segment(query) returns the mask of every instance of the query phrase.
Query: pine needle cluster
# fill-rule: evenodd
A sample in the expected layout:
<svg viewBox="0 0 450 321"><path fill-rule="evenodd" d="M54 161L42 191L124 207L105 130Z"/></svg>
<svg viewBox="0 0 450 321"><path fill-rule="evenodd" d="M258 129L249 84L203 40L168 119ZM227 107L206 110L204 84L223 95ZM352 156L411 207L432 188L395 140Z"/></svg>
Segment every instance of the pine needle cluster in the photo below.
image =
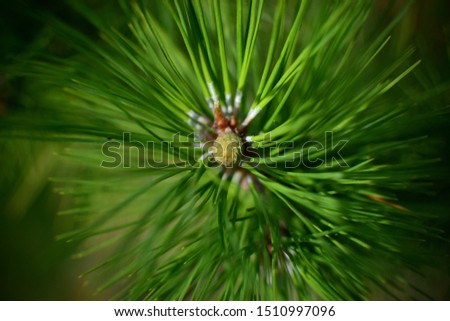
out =
<svg viewBox="0 0 450 321"><path fill-rule="evenodd" d="M375 287L388 292L408 285L401 271L417 268L427 260L428 243L442 232L434 227L437 213L413 204L416 198L426 199L439 175L438 145L425 135L424 126L440 114L442 105L431 105L427 88L417 90L415 70L421 62L410 48L395 57L387 54L392 31L408 5L391 21L370 1L220 1L176 0L172 1L120 1L101 10L77 1L70 2L71 8L85 18L86 28L78 28L57 18L41 14L49 26L44 37L45 47L14 66L14 72L35 85L36 108L27 117L10 117L4 127L11 137L30 137L57 142L67 147L61 154L83 168L54 179L60 193L70 196L72 203L59 214L70 217L74 225L58 239L79 244L78 258L94 257L97 263L81 277L113 298L133 300L225 299L230 300L347 300L368 298ZM219 158L214 146L219 140L238 144Z"/></svg>

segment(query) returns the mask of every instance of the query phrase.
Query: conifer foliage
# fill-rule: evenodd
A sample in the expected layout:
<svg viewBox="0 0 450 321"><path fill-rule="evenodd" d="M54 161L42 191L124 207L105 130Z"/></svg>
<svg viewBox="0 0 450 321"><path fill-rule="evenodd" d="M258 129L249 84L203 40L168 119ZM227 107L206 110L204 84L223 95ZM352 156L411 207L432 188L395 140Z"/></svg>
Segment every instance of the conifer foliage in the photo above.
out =
<svg viewBox="0 0 450 321"><path fill-rule="evenodd" d="M42 15L49 26L49 46L14 66L14 72L39 88L33 117L13 117L5 124L13 137L26 135L67 145L62 158L78 164L78 171L54 178L61 193L69 195L72 203L59 214L72 217L73 226L58 237L60 241L79 244L77 257L96 263L81 277L112 298L135 300L193 299L262 300L366 299L375 287L387 292L406 283L401 272L418 267L426 260L426 244L441 234L433 226L434 212L410 202L417 197L425 200L437 176L438 152L423 133L422 126L440 113L441 106L429 105L426 88L417 90L414 74L420 62L412 48L394 56L388 55L392 30L409 6L404 6L391 21L372 1L267 1L173 0L169 1L120 1L102 11L75 0L69 4L85 21L87 28L79 28L53 16Z"/></svg>

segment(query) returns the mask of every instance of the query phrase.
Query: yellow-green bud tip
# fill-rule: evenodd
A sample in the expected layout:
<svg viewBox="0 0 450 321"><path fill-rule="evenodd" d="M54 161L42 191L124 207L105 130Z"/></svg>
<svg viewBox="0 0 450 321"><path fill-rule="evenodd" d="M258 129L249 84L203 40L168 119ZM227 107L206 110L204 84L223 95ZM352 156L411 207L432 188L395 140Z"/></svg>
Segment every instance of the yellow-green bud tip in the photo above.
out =
<svg viewBox="0 0 450 321"><path fill-rule="evenodd" d="M238 163L241 152L242 141L240 137L236 134L232 132L227 132L219 135L216 139L212 148L212 153L216 162L226 167L232 167Z"/></svg>

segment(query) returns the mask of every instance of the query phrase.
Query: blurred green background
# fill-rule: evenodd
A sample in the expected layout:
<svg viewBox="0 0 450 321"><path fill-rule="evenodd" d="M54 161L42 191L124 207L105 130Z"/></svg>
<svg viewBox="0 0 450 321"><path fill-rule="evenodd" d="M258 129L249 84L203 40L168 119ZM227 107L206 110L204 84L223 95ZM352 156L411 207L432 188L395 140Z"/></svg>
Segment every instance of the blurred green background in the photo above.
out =
<svg viewBox="0 0 450 321"><path fill-rule="evenodd" d="M101 299L105 297L92 295L95 291L77 277L88 267L87 262L71 258L77 245L57 242L56 235L70 228L74 223L70 219L56 215L59 210L66 207L71 201L70 196L57 193L57 185L50 178L69 172L74 173L81 170L75 164L65 161L58 153L68 146L34 140L0 137L0 300L80 300ZM49 45L46 41L46 24L35 18L38 11L46 10L88 32L90 27L61 1L53 0L29 0L13 2L0 1L0 117L6 119L17 113L28 112L36 106L33 90L24 79L10 79L6 67L18 58L26 58L29 53L43 45ZM395 30L389 52L382 57L387 60L411 44L417 46L417 55L424 58L419 70L429 82L428 86L450 82L450 65L449 61L450 45L450 24L449 19L450 1L432 1L422 0L416 2ZM429 293L433 299L450 300L450 290L449 245L444 243L436 245L435 262L429 262L436 268L423 268L424 277L411 276L411 281ZM447 216L449 193L448 185L446 181L439 188L439 193L433 206ZM442 131L443 126L430 125L428 134L441 137L449 145L450 130ZM104 10L105 6L115 6L109 1L98 0L89 2ZM375 6L381 13L390 1L375 1ZM399 1L390 11L391 18L407 1ZM449 147L443 153L443 162L449 165ZM390 299L382 293L373 293L373 299ZM449 105L449 90L437 103L442 104L442 99ZM448 240L449 233L448 219L442 219ZM54 50L65 50L52 43ZM374 18L374 23L380 22Z"/></svg>

